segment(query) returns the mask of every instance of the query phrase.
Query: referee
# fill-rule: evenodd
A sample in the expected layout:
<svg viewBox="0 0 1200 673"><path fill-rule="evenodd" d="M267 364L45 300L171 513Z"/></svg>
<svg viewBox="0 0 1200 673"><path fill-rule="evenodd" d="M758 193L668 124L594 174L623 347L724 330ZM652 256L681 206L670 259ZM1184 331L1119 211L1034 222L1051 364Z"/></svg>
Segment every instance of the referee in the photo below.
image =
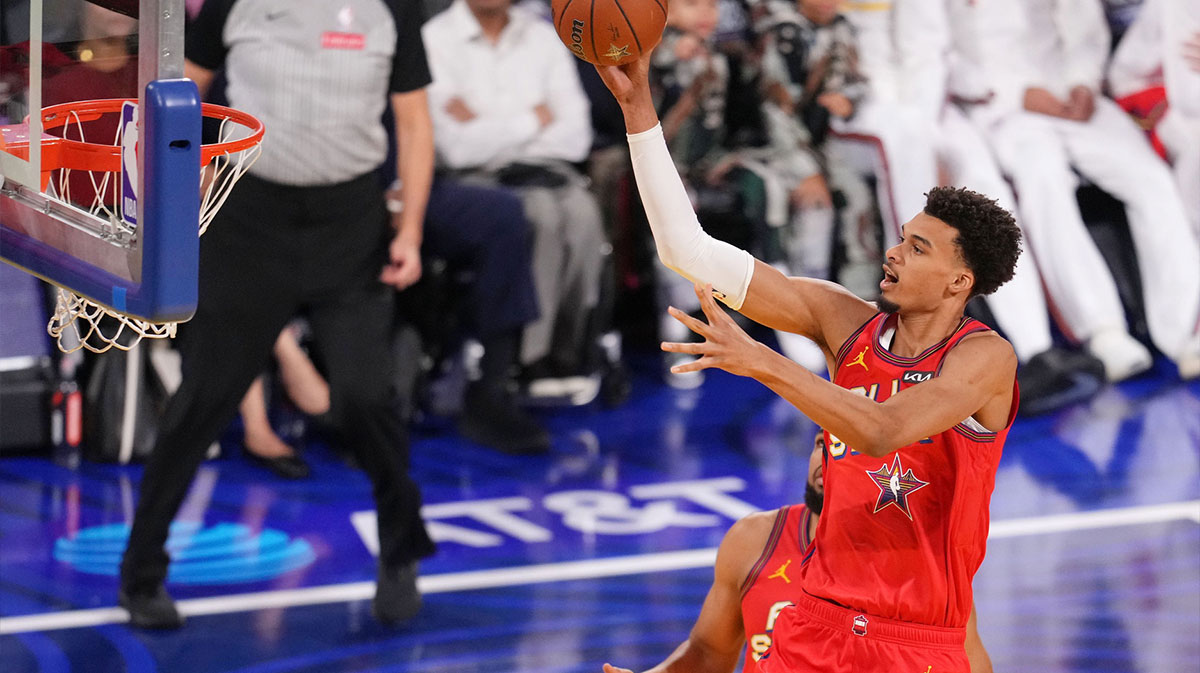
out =
<svg viewBox="0 0 1200 673"><path fill-rule="evenodd" d="M407 472L409 444L396 401L390 344L393 322L393 289L404 289L419 280L423 220L432 179L433 145L425 88L431 81L419 30L423 19L419 0L295 0L207 0L186 36L187 73L205 94L217 70L225 71L229 103L260 118L268 129L260 159L236 187L201 243L198 307L194 318L180 331L184 381L170 403L141 483L140 497L121 570L120 602L138 628L176 628L183 620L163 585L169 560L164 548L170 525L209 446L232 419L249 384L266 365L276 336L293 314L306 313L330 382L333 421L371 480L378 513L380 553L375 615L384 623L411 618L420 607L415 563L435 550L420 517L421 494ZM389 152L382 116L389 101L396 121L401 213L389 214L377 171Z"/></svg>

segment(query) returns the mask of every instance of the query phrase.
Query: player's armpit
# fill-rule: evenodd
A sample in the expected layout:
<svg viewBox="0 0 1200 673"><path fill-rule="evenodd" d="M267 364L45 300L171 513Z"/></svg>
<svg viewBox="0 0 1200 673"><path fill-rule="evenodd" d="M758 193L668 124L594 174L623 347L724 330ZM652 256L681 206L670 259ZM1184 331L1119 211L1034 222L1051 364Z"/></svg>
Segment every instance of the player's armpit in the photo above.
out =
<svg viewBox="0 0 1200 673"><path fill-rule="evenodd" d="M829 281L807 278L789 277L764 262L756 260L754 271L745 299L739 311L747 317L770 328L803 335L814 340L829 354L835 352L850 335L877 312L875 305L860 299L845 288Z"/></svg>

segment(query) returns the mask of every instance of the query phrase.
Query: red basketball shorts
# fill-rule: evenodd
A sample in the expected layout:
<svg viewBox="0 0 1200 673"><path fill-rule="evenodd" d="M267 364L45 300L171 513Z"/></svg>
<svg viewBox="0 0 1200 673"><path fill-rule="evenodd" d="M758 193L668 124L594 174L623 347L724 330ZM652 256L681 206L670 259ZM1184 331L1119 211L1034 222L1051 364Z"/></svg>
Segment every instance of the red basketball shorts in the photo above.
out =
<svg viewBox="0 0 1200 673"><path fill-rule="evenodd" d="M775 624L772 648L758 663L760 671L767 673L968 673L970 668L965 652L965 629L927 626L881 618L849 610L805 595L795 605L782 611Z"/></svg>

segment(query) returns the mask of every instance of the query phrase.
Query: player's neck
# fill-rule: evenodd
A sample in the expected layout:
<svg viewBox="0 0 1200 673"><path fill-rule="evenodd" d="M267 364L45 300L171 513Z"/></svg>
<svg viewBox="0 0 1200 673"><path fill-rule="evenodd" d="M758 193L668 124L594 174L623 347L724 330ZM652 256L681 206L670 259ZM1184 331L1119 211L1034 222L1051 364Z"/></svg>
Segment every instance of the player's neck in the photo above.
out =
<svg viewBox="0 0 1200 673"><path fill-rule="evenodd" d="M947 338L958 328L963 316L963 312L960 307L952 310L939 310L931 312L909 313L897 314L895 322L895 335L887 349L893 354L900 357L914 357Z"/></svg>

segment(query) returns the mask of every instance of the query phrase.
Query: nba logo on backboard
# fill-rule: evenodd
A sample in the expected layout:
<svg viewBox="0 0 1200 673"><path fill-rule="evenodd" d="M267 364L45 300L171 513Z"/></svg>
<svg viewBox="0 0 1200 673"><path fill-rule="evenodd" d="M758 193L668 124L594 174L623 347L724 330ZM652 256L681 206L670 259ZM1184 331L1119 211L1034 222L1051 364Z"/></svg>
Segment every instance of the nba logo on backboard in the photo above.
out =
<svg viewBox="0 0 1200 673"><path fill-rule="evenodd" d="M138 223L137 203L138 199L137 189L139 182L138 175L137 147L139 132L139 117L137 104L130 102L125 102L122 108L120 135L122 144L121 165L121 218L129 227L136 227Z"/></svg>

